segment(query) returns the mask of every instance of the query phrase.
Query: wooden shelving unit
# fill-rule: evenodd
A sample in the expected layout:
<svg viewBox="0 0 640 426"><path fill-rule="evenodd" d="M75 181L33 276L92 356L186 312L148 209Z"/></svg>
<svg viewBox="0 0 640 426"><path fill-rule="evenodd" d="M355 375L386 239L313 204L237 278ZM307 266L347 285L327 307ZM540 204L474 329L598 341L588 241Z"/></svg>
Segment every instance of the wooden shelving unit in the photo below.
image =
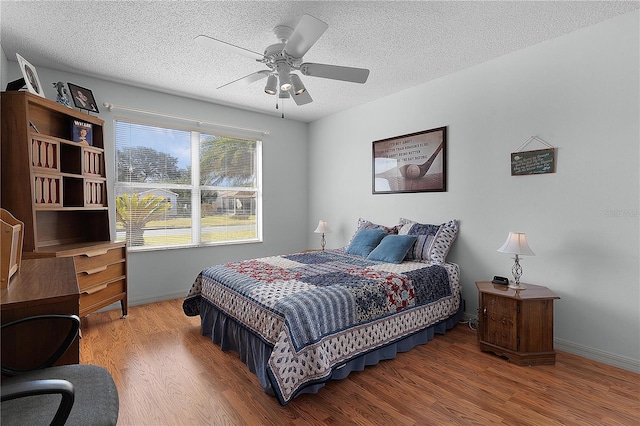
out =
<svg viewBox="0 0 640 426"><path fill-rule="evenodd" d="M127 313L127 260L125 243L111 241L104 151L103 120L27 92L2 92L2 193L1 202L3 207L24 223L23 258L74 257L80 286L80 314L84 315L120 300L124 317ZM72 141L72 125L78 120L92 125L92 146ZM92 268L79 269L78 264L84 264L83 258L92 258Z"/></svg>

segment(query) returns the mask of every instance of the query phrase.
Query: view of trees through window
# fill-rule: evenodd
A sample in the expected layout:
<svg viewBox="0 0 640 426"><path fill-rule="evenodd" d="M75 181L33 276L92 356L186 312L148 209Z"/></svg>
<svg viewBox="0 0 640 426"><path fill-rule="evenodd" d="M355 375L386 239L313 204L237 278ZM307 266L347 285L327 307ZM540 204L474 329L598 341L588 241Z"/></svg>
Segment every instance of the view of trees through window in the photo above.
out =
<svg viewBox="0 0 640 426"><path fill-rule="evenodd" d="M117 121L115 126L116 152L116 171L115 194L117 240L127 240L129 248L187 246L204 244L255 241L260 239L260 141L234 138L127 122Z"/></svg>

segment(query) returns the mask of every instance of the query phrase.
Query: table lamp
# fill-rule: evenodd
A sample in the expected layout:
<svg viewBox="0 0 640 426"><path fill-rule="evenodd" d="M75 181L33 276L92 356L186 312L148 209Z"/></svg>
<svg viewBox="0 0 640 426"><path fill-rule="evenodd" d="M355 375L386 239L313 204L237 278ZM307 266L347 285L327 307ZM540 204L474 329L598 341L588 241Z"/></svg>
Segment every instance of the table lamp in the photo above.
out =
<svg viewBox="0 0 640 426"><path fill-rule="evenodd" d="M506 242L496 251L515 255L515 262L512 268L515 284L510 284L508 288L519 289L525 289L526 287L520 284L520 279L522 275L522 268L519 263L519 255L526 255L535 256L535 253L530 248L527 243L525 233L513 232L509 232Z"/></svg>
<svg viewBox="0 0 640 426"><path fill-rule="evenodd" d="M318 225L314 232L314 233L318 233L322 234L321 239L321 243L322 251L324 251L326 242L325 237L325 233L329 233L331 232L328 226L327 221L320 220Z"/></svg>

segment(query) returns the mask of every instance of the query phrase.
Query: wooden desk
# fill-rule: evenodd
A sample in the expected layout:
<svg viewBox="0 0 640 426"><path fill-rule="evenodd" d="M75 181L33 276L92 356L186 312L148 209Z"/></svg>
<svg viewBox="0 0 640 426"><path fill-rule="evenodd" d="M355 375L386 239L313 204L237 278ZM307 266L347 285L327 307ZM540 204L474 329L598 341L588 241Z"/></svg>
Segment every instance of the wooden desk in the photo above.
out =
<svg viewBox="0 0 640 426"><path fill-rule="evenodd" d="M10 281L7 289L0 290L1 310L0 321L4 324L25 317L44 314L79 314L79 290L73 258L48 258L23 260L20 271L16 273ZM29 368L49 357L67 334L68 328L62 329L56 320L49 323L39 321L15 327L11 330L3 331L1 338L1 355L3 364L20 369ZM79 364L79 342L77 338L56 364Z"/></svg>

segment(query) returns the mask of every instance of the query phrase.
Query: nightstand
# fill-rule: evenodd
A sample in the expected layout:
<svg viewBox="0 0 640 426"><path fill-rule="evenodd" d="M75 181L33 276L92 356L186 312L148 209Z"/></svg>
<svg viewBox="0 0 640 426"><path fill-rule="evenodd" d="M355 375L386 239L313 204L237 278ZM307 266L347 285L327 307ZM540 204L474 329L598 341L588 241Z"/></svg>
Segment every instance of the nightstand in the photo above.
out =
<svg viewBox="0 0 640 426"><path fill-rule="evenodd" d="M478 340L481 351L490 352L505 357L511 362L518 365L555 365L555 352L553 346L553 300L560 298L546 287L526 284L526 289L520 290L513 289L486 281L479 281L475 283L479 293L478 314Z"/></svg>

